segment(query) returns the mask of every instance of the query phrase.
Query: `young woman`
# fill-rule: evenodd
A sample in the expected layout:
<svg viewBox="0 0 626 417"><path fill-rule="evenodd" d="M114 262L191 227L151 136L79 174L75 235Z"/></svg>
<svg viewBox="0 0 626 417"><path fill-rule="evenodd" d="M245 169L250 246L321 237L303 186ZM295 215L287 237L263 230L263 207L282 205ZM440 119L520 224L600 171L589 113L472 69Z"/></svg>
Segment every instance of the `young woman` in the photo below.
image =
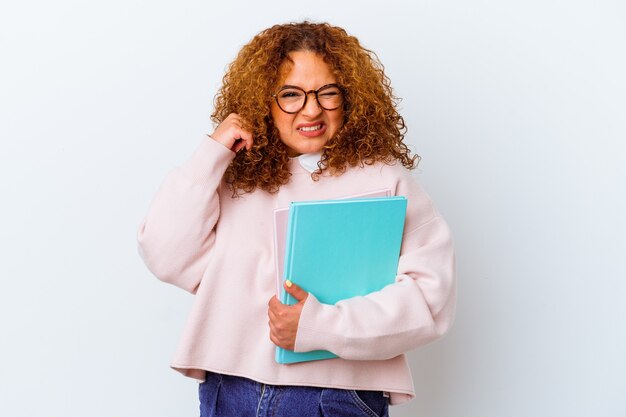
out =
<svg viewBox="0 0 626 417"><path fill-rule="evenodd" d="M242 49L227 71L216 99L212 119L217 126L212 134L204 137L189 160L168 174L157 193L138 232L139 250L146 265L158 278L195 294L194 304L171 366L185 375L203 381L199 388L201 416L388 416L388 403L399 404L414 397L411 375L404 353L444 335L451 325L455 307L454 254L449 228L409 170L416 166L416 159L403 142L405 127L386 75L374 54L339 27L305 22L274 26L258 34ZM273 211L295 201L345 198L374 192L407 197L408 205L396 282L366 296L347 299L333 305L324 304L294 284L284 288L300 302L292 306L282 305L275 297L276 270L273 249ZM336 359L281 365L274 361L275 346L301 352L322 349L336 353Z"/></svg>

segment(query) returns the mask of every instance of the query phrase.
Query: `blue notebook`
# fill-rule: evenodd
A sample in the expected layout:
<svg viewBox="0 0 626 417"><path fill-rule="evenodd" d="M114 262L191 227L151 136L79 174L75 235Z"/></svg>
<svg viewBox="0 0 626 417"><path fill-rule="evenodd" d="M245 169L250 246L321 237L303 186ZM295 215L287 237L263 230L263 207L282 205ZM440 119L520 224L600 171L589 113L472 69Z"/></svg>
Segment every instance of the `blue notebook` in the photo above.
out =
<svg viewBox="0 0 626 417"><path fill-rule="evenodd" d="M405 197L383 197L379 198L359 198L355 199L294 202L290 204L285 249L283 280L288 279L314 295L321 303L334 304L346 298L365 295L378 290L395 281L402 238L407 202ZM275 357L276 362L283 364L334 358L334 354L327 351L295 352L277 347ZM285 304L295 304L296 300L280 288L280 300Z"/></svg>

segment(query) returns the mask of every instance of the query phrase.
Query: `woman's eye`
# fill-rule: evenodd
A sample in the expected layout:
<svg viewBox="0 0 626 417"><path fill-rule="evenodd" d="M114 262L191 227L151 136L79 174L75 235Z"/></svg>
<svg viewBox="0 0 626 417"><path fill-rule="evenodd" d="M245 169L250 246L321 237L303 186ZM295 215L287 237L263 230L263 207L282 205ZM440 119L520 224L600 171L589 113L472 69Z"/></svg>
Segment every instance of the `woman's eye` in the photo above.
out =
<svg viewBox="0 0 626 417"><path fill-rule="evenodd" d="M334 97L340 95L340 90L336 88L332 87L323 90L319 92L319 96L330 98L330 97Z"/></svg>
<svg viewBox="0 0 626 417"><path fill-rule="evenodd" d="M297 91L285 91L280 94L281 99L282 98L297 98L301 96L303 94Z"/></svg>

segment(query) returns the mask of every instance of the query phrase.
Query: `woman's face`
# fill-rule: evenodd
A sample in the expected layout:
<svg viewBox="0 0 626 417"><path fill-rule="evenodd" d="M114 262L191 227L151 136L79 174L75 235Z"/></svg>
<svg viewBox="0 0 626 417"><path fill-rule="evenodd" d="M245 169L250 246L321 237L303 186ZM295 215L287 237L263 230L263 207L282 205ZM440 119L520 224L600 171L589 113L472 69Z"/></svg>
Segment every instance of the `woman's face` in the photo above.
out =
<svg viewBox="0 0 626 417"><path fill-rule="evenodd" d="M287 113L280 109L275 100L271 104L271 114L275 125L278 130L281 141L288 147L290 156L297 156L301 154L321 151L322 147L336 134L343 124L343 107L341 106L335 110L326 110L320 107L312 92L306 100L306 104L301 110L294 114ZM316 90L323 86L336 83L336 79L329 66L320 55L309 51L298 51L288 54L292 61L286 60L281 64L281 82L276 91L286 85L298 87L305 91Z"/></svg>

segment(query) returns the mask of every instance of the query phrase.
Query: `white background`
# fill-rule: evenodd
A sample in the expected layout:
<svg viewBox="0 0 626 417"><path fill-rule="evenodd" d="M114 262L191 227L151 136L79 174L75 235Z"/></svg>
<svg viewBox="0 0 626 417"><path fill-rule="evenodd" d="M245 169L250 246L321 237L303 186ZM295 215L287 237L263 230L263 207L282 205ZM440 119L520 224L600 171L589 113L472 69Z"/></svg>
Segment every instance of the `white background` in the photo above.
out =
<svg viewBox="0 0 626 417"><path fill-rule="evenodd" d="M197 384L167 368L193 297L152 277L136 253L135 233L164 174L187 158L211 127L208 116L225 67L256 32L273 24L308 18L343 26L379 55L391 79L409 128L408 142L423 158L417 174L453 228L458 256L459 299L456 323L447 337L409 354L418 397L413 402L392 409L392 417L603 417L625 415L626 291L626 191L626 7L624 1L417 1L412 3L351 1L283 2L194 2L132 1L85 2L64 0L11 2L0 6L0 283L0 417L50 416L131 417L198 416Z"/></svg>

